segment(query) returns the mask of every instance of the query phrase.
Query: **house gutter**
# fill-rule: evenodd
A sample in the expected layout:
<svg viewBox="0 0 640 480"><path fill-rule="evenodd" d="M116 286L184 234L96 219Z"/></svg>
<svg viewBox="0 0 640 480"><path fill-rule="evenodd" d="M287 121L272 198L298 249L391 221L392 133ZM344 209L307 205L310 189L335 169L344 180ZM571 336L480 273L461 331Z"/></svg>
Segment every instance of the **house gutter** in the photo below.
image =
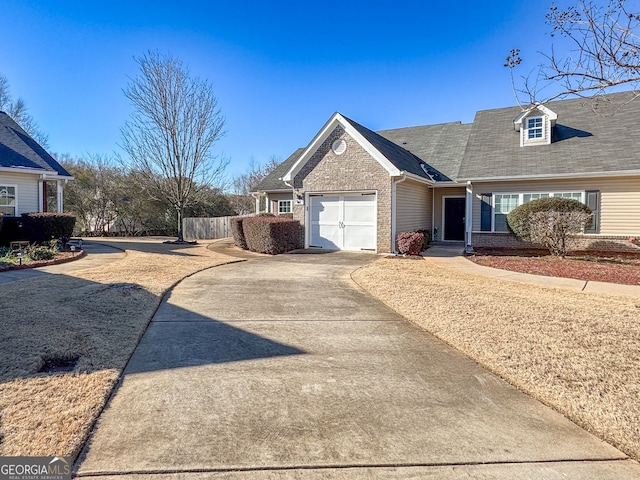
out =
<svg viewBox="0 0 640 480"><path fill-rule="evenodd" d="M397 185L406 181L408 177L406 172L400 172L400 178L392 181L391 203L392 211L392 219L391 242L392 240L391 250L394 254L398 253L396 246L397 224L397 200L396 196L397 192Z"/></svg>
<svg viewBox="0 0 640 480"><path fill-rule="evenodd" d="M458 179L459 182L468 182L466 181L479 182L508 181L531 180L569 179L590 178L615 177L624 176L640 176L640 170L629 170L627 171L595 172L575 173L571 174L569 173L555 174L533 175L511 176L482 177L474 178Z"/></svg>

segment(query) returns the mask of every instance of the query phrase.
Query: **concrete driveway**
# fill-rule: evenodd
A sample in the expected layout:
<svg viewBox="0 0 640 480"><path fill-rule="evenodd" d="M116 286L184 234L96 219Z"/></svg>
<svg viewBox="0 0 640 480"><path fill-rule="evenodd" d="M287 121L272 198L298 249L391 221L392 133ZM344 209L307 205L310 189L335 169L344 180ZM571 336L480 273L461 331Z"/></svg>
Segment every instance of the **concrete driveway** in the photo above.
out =
<svg viewBox="0 0 640 480"><path fill-rule="evenodd" d="M78 471L79 476L143 479L181 478L186 479L326 479L484 478L489 479L640 478L640 467L617 450L594 437L421 330L360 290L348 277L358 267L376 259L374 255L341 253L295 254L259 258L198 273L180 283L161 306L126 369L123 382L102 416Z"/></svg>

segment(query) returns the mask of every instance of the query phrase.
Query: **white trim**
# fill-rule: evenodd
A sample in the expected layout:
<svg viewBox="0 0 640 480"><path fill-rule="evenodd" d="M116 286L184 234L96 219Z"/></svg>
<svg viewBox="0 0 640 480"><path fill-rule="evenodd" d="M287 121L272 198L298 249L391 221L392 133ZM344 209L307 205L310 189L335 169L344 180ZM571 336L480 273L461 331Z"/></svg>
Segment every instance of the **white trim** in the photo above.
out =
<svg viewBox="0 0 640 480"><path fill-rule="evenodd" d="M335 112L316 135L309 144L292 167L281 179L286 182L291 182L297 173L298 173L334 130L339 125L343 127L346 133L350 135L358 144L387 170L390 176L400 176L401 172L378 150L368 141L339 113Z"/></svg>
<svg viewBox="0 0 640 480"><path fill-rule="evenodd" d="M457 180L460 182L471 181L477 183L487 182L506 181L535 180L548 180L574 178L577 179L589 178L610 177L640 176L640 170L630 170L626 171L598 172L593 172L561 174L529 175L515 176L480 177L460 179ZM437 183L435 186L439 186Z"/></svg>
<svg viewBox="0 0 640 480"><path fill-rule="evenodd" d="M441 230L442 231L441 238L442 241L457 241L455 240L451 240L445 239L445 199L448 198L461 198L466 200L466 196L464 195L444 195L440 198L442 199L442 203L441 207L442 207ZM465 203L465 207L466 209L466 205Z"/></svg>
<svg viewBox="0 0 640 480"><path fill-rule="evenodd" d="M10 184L0 183L0 187L10 187L14 188L15 201L14 204L14 215L12 216L19 216L19 192L18 185L16 184Z"/></svg>
<svg viewBox="0 0 640 480"><path fill-rule="evenodd" d="M277 212L272 212L277 214L278 215L290 213L293 213L293 199L282 199L276 201L277 203ZM289 211L287 212L282 212L280 211L280 207L282 202L288 202L289 204Z"/></svg>
<svg viewBox="0 0 640 480"><path fill-rule="evenodd" d="M42 169L35 169L23 167L0 167L0 172L20 174L37 175L44 179L52 180L56 180L60 179L69 181L75 178L72 176L67 176L61 175L54 171L49 171Z"/></svg>

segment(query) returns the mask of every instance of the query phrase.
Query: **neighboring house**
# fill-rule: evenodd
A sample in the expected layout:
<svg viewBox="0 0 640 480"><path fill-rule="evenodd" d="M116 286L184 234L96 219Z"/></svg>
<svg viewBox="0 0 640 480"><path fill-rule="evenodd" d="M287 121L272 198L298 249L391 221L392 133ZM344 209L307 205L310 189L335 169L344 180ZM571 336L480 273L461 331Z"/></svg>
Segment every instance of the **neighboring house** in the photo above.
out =
<svg viewBox="0 0 640 480"><path fill-rule="evenodd" d="M65 183L74 178L9 116L5 112L0 112L0 212L9 216L18 216L23 213L52 211L63 212L63 191Z"/></svg>
<svg viewBox="0 0 640 480"><path fill-rule="evenodd" d="M608 113L599 113L591 99L574 99L533 106L523 111L519 106L478 112L472 124L450 123L374 132L338 113L334 114L304 149L299 149L257 187L254 195L268 197L269 212L286 213L291 204L294 217L304 225L305 247L392 252L396 250L395 240L400 232L424 229L432 231L435 240L465 242L467 249L477 246L514 246L519 244L508 231L506 215L517 206L534 199L551 196L574 198L588 205L594 213L592 221L579 237L582 248L609 250L631 248L627 237L640 234L640 99L632 102L632 93L618 93L603 97L603 102L619 106Z"/></svg>

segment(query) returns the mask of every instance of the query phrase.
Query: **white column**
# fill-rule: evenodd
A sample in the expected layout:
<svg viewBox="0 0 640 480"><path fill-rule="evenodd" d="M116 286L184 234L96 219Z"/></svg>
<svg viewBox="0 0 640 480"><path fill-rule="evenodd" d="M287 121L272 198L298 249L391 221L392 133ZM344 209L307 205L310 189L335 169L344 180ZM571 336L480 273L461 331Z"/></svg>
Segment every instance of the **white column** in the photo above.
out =
<svg viewBox="0 0 640 480"><path fill-rule="evenodd" d="M260 196L255 196L255 213L258 214L260 213Z"/></svg>
<svg viewBox="0 0 640 480"><path fill-rule="evenodd" d="M44 201L45 203L43 187L44 189L44 180L39 178L38 183L38 211L43 213L44 209ZM17 216L17 211L16 214Z"/></svg>
<svg viewBox="0 0 640 480"><path fill-rule="evenodd" d="M465 252L469 253L473 253L472 240L472 223L473 201L473 186L471 181L468 181L466 185L466 191L465 214Z"/></svg>
<svg viewBox="0 0 640 480"><path fill-rule="evenodd" d="M63 210L63 193L64 183L62 180L58 180L57 183L57 212L62 214Z"/></svg>

